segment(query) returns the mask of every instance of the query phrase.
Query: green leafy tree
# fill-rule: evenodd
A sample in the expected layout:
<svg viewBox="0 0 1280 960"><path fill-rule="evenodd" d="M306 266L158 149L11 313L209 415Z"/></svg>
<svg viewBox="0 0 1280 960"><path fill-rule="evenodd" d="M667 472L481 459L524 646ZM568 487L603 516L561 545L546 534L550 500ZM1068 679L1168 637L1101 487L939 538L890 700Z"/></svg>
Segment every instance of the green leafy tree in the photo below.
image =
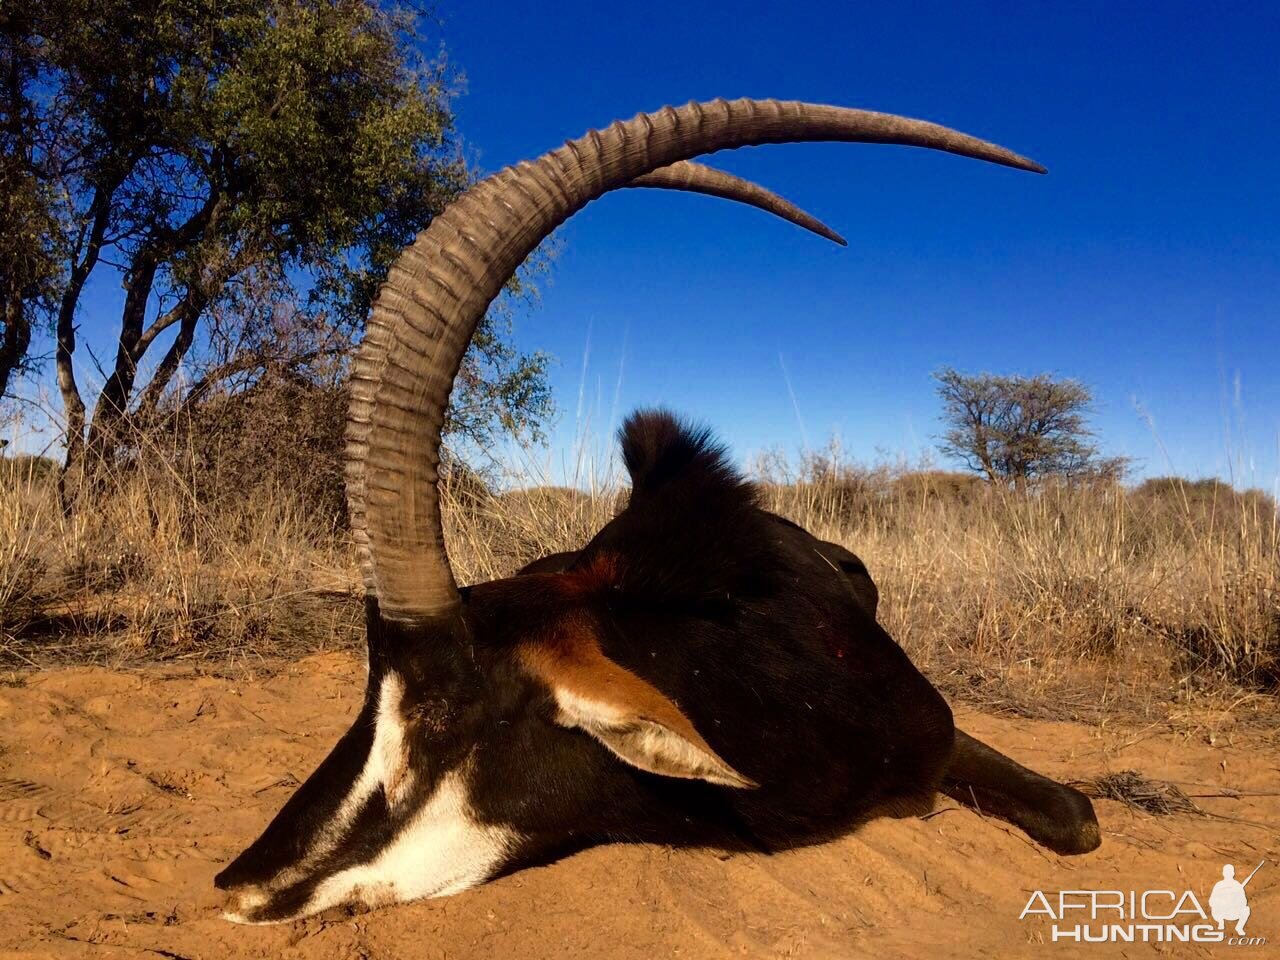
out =
<svg viewBox="0 0 1280 960"><path fill-rule="evenodd" d="M49 172L58 155L45 140L33 91L45 77L43 59L31 11L0 3L0 398L7 393L13 376L27 370L33 331L52 318L62 278L56 195Z"/></svg>
<svg viewBox="0 0 1280 960"><path fill-rule="evenodd" d="M1040 478L1081 479L1121 479L1129 466L1126 458L1101 456L1087 420L1093 397L1088 387L1079 381L1042 374L1032 377L988 374L968 375L945 367L934 375L943 405L942 418L948 429L939 450L992 482L1021 486Z"/></svg>
<svg viewBox="0 0 1280 960"><path fill-rule="evenodd" d="M359 334L372 297L393 258L470 180L454 134L450 98L455 78L444 59L421 56L413 36L417 18L358 0L51 0L34 15L34 30L52 82L41 120L71 143L61 151L75 160L57 170L57 186L70 201L60 224L60 248L68 250L56 312L56 372L65 410L68 476L81 467L96 476L128 439L124 427L182 397L179 370L206 352L198 384L207 394L221 375L247 375L281 363L298 367L348 354ZM456 427L477 433L497 420L510 427L534 429L549 409L543 356L522 356L511 345L503 319L490 317L466 367L477 418L456 417ZM77 309L89 274L105 262L119 268L124 292L115 355L93 404L86 404L77 376ZM287 316L290 329L311 328L314 351L290 355L277 335L261 336L263 309L267 317ZM260 312L237 309L252 300Z"/></svg>

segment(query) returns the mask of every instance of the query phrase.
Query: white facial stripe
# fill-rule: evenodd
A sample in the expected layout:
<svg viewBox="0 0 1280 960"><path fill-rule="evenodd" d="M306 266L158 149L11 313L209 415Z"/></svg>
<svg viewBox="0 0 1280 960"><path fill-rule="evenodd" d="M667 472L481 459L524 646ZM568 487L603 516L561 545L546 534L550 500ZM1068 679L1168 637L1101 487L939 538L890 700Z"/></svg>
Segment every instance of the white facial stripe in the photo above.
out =
<svg viewBox="0 0 1280 960"><path fill-rule="evenodd" d="M370 754L370 759L362 778L367 774L374 782L374 790L379 782L383 786L389 805L393 807L407 795L414 777L408 766L408 748L405 738L405 729L400 709L404 692L403 683L398 674L389 671L384 678L380 691L379 704L374 742Z"/></svg>
<svg viewBox="0 0 1280 960"><path fill-rule="evenodd" d="M473 817L462 772L456 770L445 777L429 801L374 861L336 873L322 882L302 913L315 913L341 903L357 901L372 906L393 902L455 894L483 882L503 864L515 840L515 832L507 828L480 824Z"/></svg>
<svg viewBox="0 0 1280 960"><path fill-rule="evenodd" d="M270 890L280 890L304 879L311 873L316 863L338 846L363 805L379 786L383 786L391 805L403 799L412 785L413 777L406 769L406 750L403 724L399 710L404 690L403 682L395 672L389 670L382 679L379 691L373 742L361 772L331 820L317 831L304 859L276 874L267 885ZM259 903L243 903L238 910L225 913L223 918L237 922L246 922L239 915Z"/></svg>
<svg viewBox="0 0 1280 960"><path fill-rule="evenodd" d="M504 864L517 836L510 828L479 824L472 812L462 769L447 774L427 801L372 862L340 871L322 881L305 907L292 916L266 922L284 922L344 903L360 902L370 906L457 893L483 882ZM405 686L398 674L388 671L379 688L373 741L363 768L332 819L320 830L305 859L274 876L268 885L239 891L233 906L222 914L225 919L241 923L261 923L248 918L253 910L270 901L271 895L307 878L324 856L339 847L363 805L382 785L392 806L404 798L412 788L413 774L407 769L406 734L400 711Z"/></svg>
<svg viewBox="0 0 1280 960"><path fill-rule="evenodd" d="M383 677L380 685L373 743L362 770L325 832L336 843L369 797L381 786L386 790L389 802L400 799L404 791L404 782L411 779L403 775L406 761L403 724L400 711L404 688L401 678L394 671L388 671ZM396 787L397 797L390 796Z"/></svg>

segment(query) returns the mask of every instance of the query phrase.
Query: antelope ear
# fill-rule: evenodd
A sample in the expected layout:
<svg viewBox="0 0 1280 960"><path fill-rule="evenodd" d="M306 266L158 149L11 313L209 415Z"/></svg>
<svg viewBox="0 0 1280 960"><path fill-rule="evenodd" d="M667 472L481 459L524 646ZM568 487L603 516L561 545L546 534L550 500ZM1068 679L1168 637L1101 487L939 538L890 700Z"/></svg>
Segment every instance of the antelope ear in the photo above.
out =
<svg viewBox="0 0 1280 960"><path fill-rule="evenodd" d="M648 682L606 657L593 631L585 627L560 633L552 641L524 644L519 652L526 667L551 688L559 709L558 722L590 734L624 761L644 771L666 776L702 780L734 788L753 789L759 785L737 771L715 752L675 703Z"/></svg>

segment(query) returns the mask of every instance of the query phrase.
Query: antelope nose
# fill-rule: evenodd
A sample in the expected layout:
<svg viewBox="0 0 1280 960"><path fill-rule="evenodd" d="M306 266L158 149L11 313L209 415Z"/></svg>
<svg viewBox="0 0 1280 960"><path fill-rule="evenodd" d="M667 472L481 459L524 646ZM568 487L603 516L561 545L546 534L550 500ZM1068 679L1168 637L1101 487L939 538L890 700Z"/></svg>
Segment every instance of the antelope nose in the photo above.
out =
<svg viewBox="0 0 1280 960"><path fill-rule="evenodd" d="M242 890L257 887L270 879L274 871L265 868L261 857L250 857L250 852L246 851L225 867L213 877L213 884L216 889L226 891Z"/></svg>
<svg viewBox="0 0 1280 960"><path fill-rule="evenodd" d="M223 919L238 923L254 923L254 913L267 902L268 897L261 887L254 885L231 887L220 881L220 878L215 878L215 886L225 891L220 911Z"/></svg>

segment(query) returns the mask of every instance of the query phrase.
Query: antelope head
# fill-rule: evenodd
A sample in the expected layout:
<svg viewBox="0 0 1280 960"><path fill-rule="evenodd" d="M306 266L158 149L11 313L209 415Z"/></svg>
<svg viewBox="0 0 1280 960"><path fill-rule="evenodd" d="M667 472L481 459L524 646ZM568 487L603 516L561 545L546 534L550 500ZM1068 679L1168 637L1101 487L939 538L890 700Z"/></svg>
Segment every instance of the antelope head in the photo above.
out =
<svg viewBox="0 0 1280 960"><path fill-rule="evenodd" d="M713 725L695 725L689 704L668 692L680 683L645 678L615 655L597 589L610 578L607 555L590 570L521 577L459 589L446 552L437 489L442 424L456 373L480 318L520 264L556 227L590 202L619 187L690 189L752 203L838 241L826 227L763 189L687 161L699 155L751 145L801 141L846 141L921 146L1038 172L1037 164L997 146L928 122L842 107L744 99L672 106L589 132L533 161L512 166L474 185L433 221L395 261L372 310L352 376L346 452L349 514L367 593L368 678L363 705L349 731L255 841L214 882L227 893L227 918L244 922L283 921L346 903L373 905L460 892L520 862L568 844L613 836L679 841L691 802L714 811L724 796L771 789L748 751L728 749Z"/></svg>

